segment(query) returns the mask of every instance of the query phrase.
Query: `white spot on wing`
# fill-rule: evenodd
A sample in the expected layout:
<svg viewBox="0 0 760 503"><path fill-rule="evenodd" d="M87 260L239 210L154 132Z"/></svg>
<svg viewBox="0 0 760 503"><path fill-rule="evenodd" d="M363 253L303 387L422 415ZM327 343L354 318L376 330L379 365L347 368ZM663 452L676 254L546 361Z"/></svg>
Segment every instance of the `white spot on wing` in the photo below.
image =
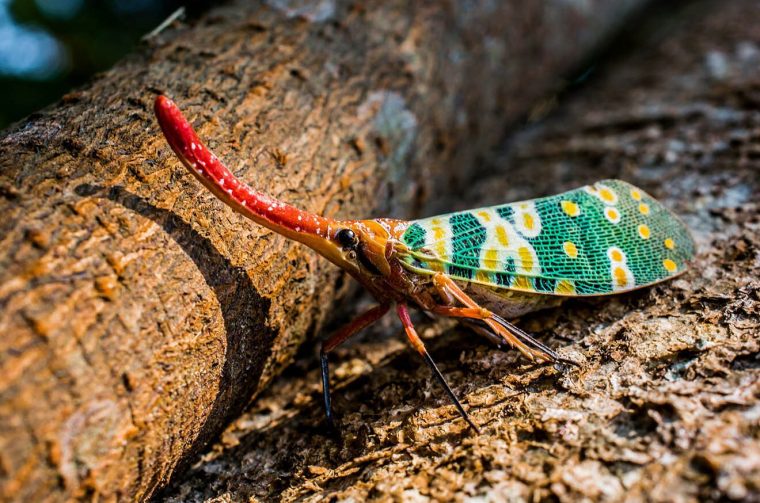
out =
<svg viewBox="0 0 760 503"><path fill-rule="evenodd" d="M534 238L538 236L542 230L542 226L540 218L533 202L527 202L517 206L514 211L514 220L516 229L524 236L530 238Z"/></svg>
<svg viewBox="0 0 760 503"><path fill-rule="evenodd" d="M528 275L540 275L541 269L537 254L531 244L517 232L512 223L500 216L494 209L489 207L470 211L486 229L486 239L481 249L480 258L480 263L483 268L494 269L494 264L485 264L489 250L496 250L497 271L505 271L507 261L511 258L514 262L517 273ZM526 249L531 258L530 263L524 262L520 255L520 249ZM507 246L500 242L498 228L503 228L507 241ZM523 209L530 210L529 206Z"/></svg>

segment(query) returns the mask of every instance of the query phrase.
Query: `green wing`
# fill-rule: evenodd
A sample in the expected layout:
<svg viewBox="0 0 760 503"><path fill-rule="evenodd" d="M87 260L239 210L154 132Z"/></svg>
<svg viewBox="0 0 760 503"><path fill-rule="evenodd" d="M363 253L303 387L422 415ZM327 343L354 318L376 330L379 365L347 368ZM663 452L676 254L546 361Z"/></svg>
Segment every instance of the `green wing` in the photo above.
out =
<svg viewBox="0 0 760 503"><path fill-rule="evenodd" d="M503 288L559 295L599 295L627 291L665 280L684 271L694 254L694 243L685 225L660 203L636 187L620 180L607 180L561 194L527 201L442 215L412 222L401 239L411 252L405 259L410 266L419 270L444 272L455 278Z"/></svg>

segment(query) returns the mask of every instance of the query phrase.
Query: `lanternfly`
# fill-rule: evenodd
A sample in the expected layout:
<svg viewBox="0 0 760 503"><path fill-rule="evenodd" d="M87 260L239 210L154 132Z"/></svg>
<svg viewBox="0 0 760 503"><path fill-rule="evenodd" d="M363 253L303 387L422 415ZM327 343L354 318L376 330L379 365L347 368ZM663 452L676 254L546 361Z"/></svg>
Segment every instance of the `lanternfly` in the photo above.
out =
<svg viewBox="0 0 760 503"><path fill-rule="evenodd" d="M169 145L192 174L228 206L257 223L307 245L350 274L374 295L379 304L352 321L323 343L321 353L324 399L328 423L334 422L330 401L328 354L346 340L384 316L393 306L414 349L422 356L458 410L472 428L477 429L439 371L414 328L408 310L409 304L435 315L459 318L479 331L515 347L530 360L573 364L505 319L559 304L569 297L605 295L624 292L664 281L683 272L694 253L694 244L686 226L664 206L638 188L620 180L607 180L554 196L460 212L413 221L385 219L335 220L307 213L255 190L239 180L206 148L172 100L160 95L155 102L155 113Z"/></svg>

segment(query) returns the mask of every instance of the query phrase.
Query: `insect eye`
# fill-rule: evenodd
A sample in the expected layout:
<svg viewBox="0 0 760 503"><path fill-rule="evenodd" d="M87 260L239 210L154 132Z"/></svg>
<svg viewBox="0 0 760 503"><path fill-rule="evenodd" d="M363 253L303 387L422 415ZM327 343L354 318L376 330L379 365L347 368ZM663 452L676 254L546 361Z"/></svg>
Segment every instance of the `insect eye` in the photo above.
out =
<svg viewBox="0 0 760 503"><path fill-rule="evenodd" d="M350 260L355 260L357 257L357 255L355 251L354 250L350 250L347 254L347 255Z"/></svg>
<svg viewBox="0 0 760 503"><path fill-rule="evenodd" d="M337 241L345 248L354 248L358 243L358 238L354 232L350 229L342 229L338 231L336 237Z"/></svg>

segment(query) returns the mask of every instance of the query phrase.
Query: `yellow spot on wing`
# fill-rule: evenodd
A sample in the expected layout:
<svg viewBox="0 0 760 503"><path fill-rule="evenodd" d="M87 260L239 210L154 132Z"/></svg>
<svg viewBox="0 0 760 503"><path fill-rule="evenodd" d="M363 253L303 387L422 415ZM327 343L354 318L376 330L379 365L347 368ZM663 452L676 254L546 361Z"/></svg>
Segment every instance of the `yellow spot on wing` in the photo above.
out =
<svg viewBox="0 0 760 503"><path fill-rule="evenodd" d="M606 204L617 204L617 195L613 190L608 187L603 186L605 185L600 185L597 191L596 195Z"/></svg>
<svg viewBox="0 0 760 503"><path fill-rule="evenodd" d="M509 241L505 227L499 225L495 227L496 235L498 241L500 245L506 248L509 247Z"/></svg>
<svg viewBox="0 0 760 503"><path fill-rule="evenodd" d="M605 202L610 204L614 204L617 200L615 193L610 189L606 187L601 187L598 192L600 198Z"/></svg>
<svg viewBox="0 0 760 503"><path fill-rule="evenodd" d="M534 221L533 216L527 213L526 212L523 216L524 225L526 229L531 230L535 229L534 228Z"/></svg>
<svg viewBox="0 0 760 503"><path fill-rule="evenodd" d="M619 212L615 209L614 208L606 207L604 210L605 217L612 223L618 223L620 220L620 216Z"/></svg>
<svg viewBox="0 0 760 503"><path fill-rule="evenodd" d="M672 238L668 238L664 240L664 246L668 249L673 250L675 247L675 243Z"/></svg>
<svg viewBox="0 0 760 503"><path fill-rule="evenodd" d="M439 258L445 258L447 257L446 246L446 242L443 240L436 242L434 246L434 251Z"/></svg>
<svg viewBox="0 0 760 503"><path fill-rule="evenodd" d="M563 248L565 253L571 258L576 258L578 254L578 251L576 245L572 242L568 241L563 243Z"/></svg>
<svg viewBox="0 0 760 503"><path fill-rule="evenodd" d="M624 260L624 256L622 253L619 249L612 249L609 253L611 260L616 262L620 262Z"/></svg>
<svg viewBox="0 0 760 503"><path fill-rule="evenodd" d="M499 266L498 255L498 251L494 249L486 250L483 262L486 269L493 270L498 270Z"/></svg>
<svg viewBox="0 0 760 503"><path fill-rule="evenodd" d="M565 200L561 202L561 207L564 212L569 216L574 217L580 215L580 210L577 204L571 201Z"/></svg>
<svg viewBox="0 0 760 503"><path fill-rule="evenodd" d="M477 271L476 274L476 280L483 283L489 283L487 284L493 283L493 281L490 274L484 271Z"/></svg>
<svg viewBox="0 0 760 503"><path fill-rule="evenodd" d="M486 211L481 211L477 213L478 216L484 220L482 221L489 222L491 221L491 215Z"/></svg>
<svg viewBox="0 0 760 503"><path fill-rule="evenodd" d="M642 197L641 192L636 189L631 189L631 191L630 193L632 198L637 201L640 201Z"/></svg>
<svg viewBox="0 0 760 503"><path fill-rule="evenodd" d="M668 272L675 272L677 269L677 265L673 260L669 259L665 259L663 262L663 265Z"/></svg>
<svg viewBox="0 0 760 503"><path fill-rule="evenodd" d="M616 285L620 287L625 287L628 282L627 274L623 267L618 266L613 269L613 274Z"/></svg>
<svg viewBox="0 0 760 503"><path fill-rule="evenodd" d="M529 248L524 246L518 249L518 252L523 270L529 271L533 269L533 265L534 261Z"/></svg>
<svg viewBox="0 0 760 503"><path fill-rule="evenodd" d="M557 282L555 289L555 293L560 294L569 295L575 293L575 289L574 285L571 281L565 280L561 280Z"/></svg>
<svg viewBox="0 0 760 503"><path fill-rule="evenodd" d="M640 203L638 208L640 213L644 215L648 215L650 213L650 209L648 204L644 203Z"/></svg>
<svg viewBox="0 0 760 503"><path fill-rule="evenodd" d="M650 231L649 227L645 224L640 224L638 227L638 231L641 238L645 239L649 239L650 235Z"/></svg>
<svg viewBox="0 0 760 503"><path fill-rule="evenodd" d="M534 290L533 286L530 282L529 279L523 276L516 276L512 284L513 288L521 290L532 291Z"/></svg>
<svg viewBox="0 0 760 503"><path fill-rule="evenodd" d="M445 230L441 227L433 227L432 229L434 236L435 241L439 241L444 239L445 237Z"/></svg>

